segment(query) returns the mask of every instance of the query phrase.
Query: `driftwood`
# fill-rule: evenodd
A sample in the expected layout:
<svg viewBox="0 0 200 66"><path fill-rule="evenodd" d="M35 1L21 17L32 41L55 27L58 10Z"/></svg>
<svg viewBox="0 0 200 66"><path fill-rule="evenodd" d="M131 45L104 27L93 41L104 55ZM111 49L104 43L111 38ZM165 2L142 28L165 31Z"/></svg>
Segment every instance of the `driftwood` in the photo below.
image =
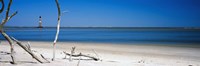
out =
<svg viewBox="0 0 200 66"><path fill-rule="evenodd" d="M26 42L28 43L25 45L28 49L28 50L33 51L31 49L30 42Z"/></svg>
<svg viewBox="0 0 200 66"><path fill-rule="evenodd" d="M60 10L60 6L58 2L58 0L55 0L56 2L57 7L58 11L58 15L57 26L57 30L55 38L53 45L53 56L52 61L56 60L55 59L55 51L56 47L55 46L58 38L60 27L60 23L61 17L60 19L61 15Z"/></svg>
<svg viewBox="0 0 200 66"><path fill-rule="evenodd" d="M77 65L78 66L80 65L81 57L80 55Z"/></svg>
<svg viewBox="0 0 200 66"><path fill-rule="evenodd" d="M75 48L77 47L72 47L71 52L69 59L69 61L70 61L74 60L72 58L72 56L75 52Z"/></svg>
<svg viewBox="0 0 200 66"><path fill-rule="evenodd" d="M16 64L15 54L13 42L8 35L4 32L2 32L2 34L6 39L9 43L11 48L10 47L11 52L10 56L11 55L12 62L10 63L15 64Z"/></svg>
<svg viewBox="0 0 200 66"><path fill-rule="evenodd" d="M8 6L8 7L6 11L6 15L5 19L3 19L0 25L0 31L4 38L9 42L10 46L11 53L12 63L15 64L16 64L15 55L13 54L15 54L13 42L10 37L11 36L7 35L3 29L5 23L9 21L11 18L17 14L17 11L10 16L9 15L10 8L12 3L12 0L10 0ZM0 8L0 13L2 13L4 9L4 2L5 1L1 0L0 1L2 5L1 10Z"/></svg>
<svg viewBox="0 0 200 66"><path fill-rule="evenodd" d="M47 61L47 63L50 63L50 61L49 61L41 54L40 54L43 59Z"/></svg>
<svg viewBox="0 0 200 66"><path fill-rule="evenodd" d="M30 42L26 42L28 43L25 45L28 49L29 51L36 52L36 51L31 50L31 47ZM48 61L41 53L40 55L43 59L47 61L46 63L50 63L50 61Z"/></svg>
<svg viewBox="0 0 200 66"><path fill-rule="evenodd" d="M100 61L100 57L94 49L92 49L95 54Z"/></svg>
<svg viewBox="0 0 200 66"><path fill-rule="evenodd" d="M10 37L21 47L28 53L35 59L39 62L42 63L43 63L42 60L41 60L30 50L31 49L25 46L19 41L13 37Z"/></svg>
<svg viewBox="0 0 200 66"><path fill-rule="evenodd" d="M100 59L92 56L91 56L80 53L79 54L75 54L71 55L71 54L63 51L64 54L70 56L70 55L74 57L78 57L83 56L84 57L91 58L93 60L98 61ZM82 59L77 59L80 60ZM75 59L74 58L74 60L75 60Z"/></svg>

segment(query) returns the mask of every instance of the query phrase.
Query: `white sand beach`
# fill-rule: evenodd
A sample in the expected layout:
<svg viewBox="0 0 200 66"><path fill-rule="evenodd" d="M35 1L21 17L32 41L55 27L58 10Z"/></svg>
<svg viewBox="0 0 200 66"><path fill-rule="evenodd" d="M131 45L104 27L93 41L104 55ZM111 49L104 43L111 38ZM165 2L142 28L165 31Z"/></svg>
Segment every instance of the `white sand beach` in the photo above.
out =
<svg viewBox="0 0 200 66"><path fill-rule="evenodd" d="M75 54L79 54L77 53L89 54L92 56L96 56L94 52L92 50L94 49L100 57L101 61L87 60L80 60L79 66L200 66L200 48L196 47L176 46L158 45L146 44L133 44L129 45L119 44L109 44L103 43L105 44L95 43L76 43L58 42L56 45L56 59L55 61L51 61L52 55L52 42L40 42L30 41L32 51L36 54L42 59L39 54L43 54L45 58L51 62L49 63L44 63L42 64L38 62L34 59L26 52L20 47L16 44L15 43L16 59L18 63L14 65L10 63L11 59L10 54L9 56L10 50L10 48L8 42L4 41L2 41L0 45L0 66L77 66L78 62L78 60L74 60L70 62L68 59L63 59L66 55L62 52L65 51L69 53L70 53L71 47L76 46ZM22 44L27 44L27 41L23 41Z"/></svg>

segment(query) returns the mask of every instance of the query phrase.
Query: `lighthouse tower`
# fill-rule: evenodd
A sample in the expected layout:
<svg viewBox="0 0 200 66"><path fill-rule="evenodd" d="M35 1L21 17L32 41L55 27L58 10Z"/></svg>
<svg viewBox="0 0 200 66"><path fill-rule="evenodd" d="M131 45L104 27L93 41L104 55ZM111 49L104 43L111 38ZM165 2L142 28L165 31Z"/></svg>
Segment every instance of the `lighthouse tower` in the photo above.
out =
<svg viewBox="0 0 200 66"><path fill-rule="evenodd" d="M42 19L40 15L39 18L39 24L38 28L43 28L42 23Z"/></svg>

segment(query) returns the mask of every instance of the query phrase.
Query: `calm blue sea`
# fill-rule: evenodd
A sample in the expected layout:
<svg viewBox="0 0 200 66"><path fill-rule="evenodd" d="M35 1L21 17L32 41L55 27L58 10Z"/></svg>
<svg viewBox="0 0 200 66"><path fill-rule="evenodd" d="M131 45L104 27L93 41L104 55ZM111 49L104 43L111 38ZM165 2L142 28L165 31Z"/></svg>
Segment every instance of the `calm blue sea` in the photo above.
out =
<svg viewBox="0 0 200 66"><path fill-rule="evenodd" d="M113 43L191 43L200 44L200 30L192 30L186 29L188 30L182 29L181 30L175 29L138 29L128 28L124 29L114 28L110 29L106 28L61 28L59 36L58 41L67 42L88 42ZM5 30L9 35L14 37L19 40L32 41L53 41L55 36L56 30L56 28L41 28L43 29L35 28L6 28ZM5 40L1 34L0 36L0 40Z"/></svg>

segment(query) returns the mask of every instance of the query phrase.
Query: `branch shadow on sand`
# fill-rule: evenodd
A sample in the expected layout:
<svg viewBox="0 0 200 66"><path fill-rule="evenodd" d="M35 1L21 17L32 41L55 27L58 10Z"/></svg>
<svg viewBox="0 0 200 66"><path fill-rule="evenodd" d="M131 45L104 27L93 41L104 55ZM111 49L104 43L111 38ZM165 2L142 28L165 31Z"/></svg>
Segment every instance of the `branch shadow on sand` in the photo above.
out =
<svg viewBox="0 0 200 66"><path fill-rule="evenodd" d="M8 55L12 53L1 51L0 50L0 54L3 55Z"/></svg>
<svg viewBox="0 0 200 66"><path fill-rule="evenodd" d="M37 64L37 62L27 61L17 61L18 63L16 64L28 63L32 63ZM12 65L12 62L10 61L0 61L0 63L11 63Z"/></svg>

